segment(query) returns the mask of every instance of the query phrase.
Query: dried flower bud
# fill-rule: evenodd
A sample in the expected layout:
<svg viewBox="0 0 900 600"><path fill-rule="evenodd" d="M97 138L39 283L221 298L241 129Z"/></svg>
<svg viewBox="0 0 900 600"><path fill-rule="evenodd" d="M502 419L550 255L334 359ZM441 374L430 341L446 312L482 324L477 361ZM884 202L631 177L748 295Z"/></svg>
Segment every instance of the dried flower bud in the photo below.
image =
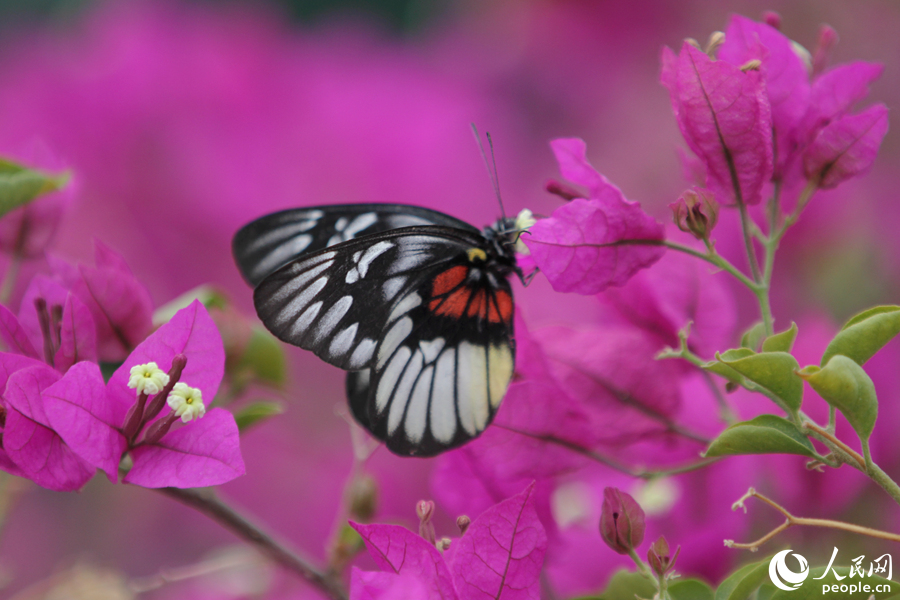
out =
<svg viewBox="0 0 900 600"><path fill-rule="evenodd" d="M628 554L640 545L643 539L645 527L645 516L643 511L636 501L628 494L616 488L608 487L604 489L604 499L601 510L600 531L602 537L609 547L620 554Z"/></svg>
<svg viewBox="0 0 900 600"><path fill-rule="evenodd" d="M563 183L550 179L545 186L546 191L558 196L567 201L573 200L577 198L583 198L587 195L583 192L579 191L573 187Z"/></svg>
<svg viewBox="0 0 900 600"><path fill-rule="evenodd" d="M429 500L420 500L416 506L416 512L420 521L419 526L419 535L432 544L435 544L436 536L434 526L431 520L433 516L435 508L434 502Z"/></svg>
<svg viewBox="0 0 900 600"><path fill-rule="evenodd" d="M830 25L822 25L819 32L819 36L817 45L813 53L812 62L812 66L813 76L818 75L826 69L830 61L831 54L834 47L839 42L839 37L836 31Z"/></svg>
<svg viewBox="0 0 900 600"><path fill-rule="evenodd" d="M718 50L725 41L725 33L720 31L715 31L709 37L705 51L706 54L712 58L716 58Z"/></svg>
<svg viewBox="0 0 900 600"><path fill-rule="evenodd" d="M442 552L450 548L452 541L449 537L444 537L437 541L435 545L438 550Z"/></svg>
<svg viewBox="0 0 900 600"><path fill-rule="evenodd" d="M647 555L650 566L653 571L660 578L668 573L674 568L678 553L680 552L680 545L676 550L674 556L670 556L669 546L664 536L660 536L650 547Z"/></svg>
<svg viewBox="0 0 900 600"><path fill-rule="evenodd" d="M471 523L471 519L466 515L462 515L456 518L456 524L459 529L461 534L465 534L466 531Z"/></svg>
<svg viewBox="0 0 900 600"><path fill-rule="evenodd" d="M777 30L781 30L781 17L779 13L774 11L765 11L763 14L762 19L766 24L773 28Z"/></svg>
<svg viewBox="0 0 900 600"><path fill-rule="evenodd" d="M698 239L703 240L708 239L711 232L717 223L719 210L719 205L711 191L703 188L696 188L685 191L677 201L668 206L673 212L674 222L680 230L690 233Z"/></svg>

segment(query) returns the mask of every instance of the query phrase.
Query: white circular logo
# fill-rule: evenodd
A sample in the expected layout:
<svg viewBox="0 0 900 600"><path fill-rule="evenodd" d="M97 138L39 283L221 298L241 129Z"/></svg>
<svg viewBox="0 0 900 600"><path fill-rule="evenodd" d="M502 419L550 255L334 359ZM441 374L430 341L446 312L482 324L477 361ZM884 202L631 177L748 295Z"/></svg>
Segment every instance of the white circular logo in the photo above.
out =
<svg viewBox="0 0 900 600"><path fill-rule="evenodd" d="M800 567L800 572L794 572L787 566L786 561L787 556L791 554L791 550L787 549L780 552L773 556L770 562L769 569L769 575L771 580L774 585L782 590L789 591L797 589L805 580L809 574L809 566L807 560L801 555L793 553Z"/></svg>

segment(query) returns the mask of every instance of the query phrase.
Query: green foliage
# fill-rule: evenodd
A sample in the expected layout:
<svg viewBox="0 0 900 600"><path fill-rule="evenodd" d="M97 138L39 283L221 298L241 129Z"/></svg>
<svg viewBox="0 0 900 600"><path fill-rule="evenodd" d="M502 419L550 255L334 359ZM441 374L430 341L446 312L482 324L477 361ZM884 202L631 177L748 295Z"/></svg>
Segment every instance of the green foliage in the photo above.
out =
<svg viewBox="0 0 900 600"><path fill-rule="evenodd" d="M783 332L777 333L765 339L762 343L762 352L790 352L797 336L798 330L796 323L792 323L791 327Z"/></svg>
<svg viewBox="0 0 900 600"><path fill-rule="evenodd" d="M812 457L816 455L814 449L808 438L790 421L774 415L761 415L749 421L734 424L721 433L710 445L704 456L711 457L729 455L758 454L797 454Z"/></svg>
<svg viewBox="0 0 900 600"><path fill-rule="evenodd" d="M284 413L284 409L280 403L265 401L260 401L246 405L234 415L239 430L242 434L250 427L273 416Z"/></svg>
<svg viewBox="0 0 900 600"><path fill-rule="evenodd" d="M29 203L40 196L60 189L69 181L70 175L66 173L53 175L30 169L7 160L0 158L0 217L19 207Z"/></svg>
<svg viewBox="0 0 900 600"><path fill-rule="evenodd" d="M795 358L786 352L769 352L744 354L750 350L744 350L742 357L736 353L730 356L728 352L715 357L721 362L754 384L764 393L789 413L792 414L801 408L803 389L802 381L795 373L799 366Z"/></svg>
<svg viewBox="0 0 900 600"><path fill-rule="evenodd" d="M717 589L714 598L716 600L744 600L765 581L768 580L768 573L771 556L760 561L748 564L740 568L722 582Z"/></svg>
<svg viewBox="0 0 900 600"><path fill-rule="evenodd" d="M887 343L900 333L900 306L877 306L862 312L851 318L829 344L824 353L820 365L826 365L834 355L843 355L850 358L860 365L864 364Z"/></svg>
<svg viewBox="0 0 900 600"><path fill-rule="evenodd" d="M842 412L862 441L867 441L873 430L877 416L878 406L874 384L859 364L844 355L834 355L823 368L812 365L800 370L797 374L804 379L830 404Z"/></svg>

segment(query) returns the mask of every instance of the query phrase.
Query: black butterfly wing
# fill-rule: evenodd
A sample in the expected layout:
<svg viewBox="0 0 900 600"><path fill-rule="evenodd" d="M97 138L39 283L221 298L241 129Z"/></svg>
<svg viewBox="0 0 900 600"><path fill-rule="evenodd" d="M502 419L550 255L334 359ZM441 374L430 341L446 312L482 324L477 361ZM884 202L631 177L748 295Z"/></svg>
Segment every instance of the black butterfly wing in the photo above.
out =
<svg viewBox="0 0 900 600"><path fill-rule="evenodd" d="M232 247L236 262L244 278L254 287L267 276L304 253L312 253L333 245L368 235L404 227L434 225L459 229L478 234L477 229L460 220L440 212L420 207L397 204L351 204L289 209L264 216L248 224L238 231L233 240Z"/></svg>
<svg viewBox="0 0 900 600"><path fill-rule="evenodd" d="M512 294L508 281L485 272L464 258L432 271L429 277L408 289L400 301L394 305L375 353L372 369L348 373L347 391L354 416L378 438L384 440L392 452L403 455L432 456L462 444L479 435L493 419L513 375L515 354L512 313Z"/></svg>

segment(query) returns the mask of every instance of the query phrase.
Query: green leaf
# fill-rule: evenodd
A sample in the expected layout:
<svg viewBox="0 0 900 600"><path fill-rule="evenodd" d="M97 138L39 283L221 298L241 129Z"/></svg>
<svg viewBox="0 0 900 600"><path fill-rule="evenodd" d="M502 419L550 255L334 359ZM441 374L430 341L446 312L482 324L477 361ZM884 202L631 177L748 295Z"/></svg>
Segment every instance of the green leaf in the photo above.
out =
<svg viewBox="0 0 900 600"><path fill-rule="evenodd" d="M0 217L12 210L28 203L40 196L61 189L71 178L68 172L56 175L49 174L27 168L7 160L0 158Z"/></svg>
<svg viewBox="0 0 900 600"><path fill-rule="evenodd" d="M762 348L763 352L790 352L792 348L798 332L797 324L793 321L791 327L783 332L777 333L765 339L762 344Z"/></svg>
<svg viewBox="0 0 900 600"><path fill-rule="evenodd" d="M717 355L717 360L707 362L701 367L707 370L716 373L736 383L743 383L744 379L739 373L722 361L735 360L755 355L753 350L746 348L729 349L723 353Z"/></svg>
<svg viewBox="0 0 900 600"><path fill-rule="evenodd" d="M273 402L260 401L249 404L245 406L234 415L239 431L242 433L251 426L261 421L284 412L283 406L279 403Z"/></svg>
<svg viewBox="0 0 900 600"><path fill-rule="evenodd" d="M223 308L227 306L229 302L224 293L211 286L203 284L184 293L172 300L156 309L153 315L153 322L155 326L159 326L169 321L180 310L190 305L195 299L200 301L207 309L215 307L219 308Z"/></svg>
<svg viewBox="0 0 900 600"><path fill-rule="evenodd" d="M672 600L714 600L714 591L705 582L695 579L679 579L668 585L668 590Z"/></svg>
<svg viewBox="0 0 900 600"><path fill-rule="evenodd" d="M756 600L771 600L771 598L778 590L774 585L765 583L758 589Z"/></svg>
<svg viewBox="0 0 900 600"><path fill-rule="evenodd" d="M813 457L816 453L809 439L790 421L774 415L761 415L749 421L737 423L724 430L710 445L705 454L706 457L729 455L760 454L796 454Z"/></svg>
<svg viewBox="0 0 900 600"><path fill-rule="evenodd" d="M759 321L744 332L741 338L741 347L757 351L759 348L761 342L765 335L765 329L763 321Z"/></svg>
<svg viewBox="0 0 900 600"><path fill-rule="evenodd" d="M850 567L846 566L831 568L844 578L839 582L832 571L823 579L816 581L817 577L822 577L828 567L821 566L810 569L809 574L801 586L795 590L778 590L771 596L770 600L821 600L825 598L860 598L860 600L867 600L872 595L879 600L883 600L890 597L900 591L900 584L876 576L859 578L858 576L848 579ZM849 584L863 585L868 584L872 591L867 593L857 592L850 596L849 592ZM839 590L823 593L823 585L829 585L829 589L834 584L844 584L848 586L848 590L843 592ZM890 591L875 593L874 590L876 585L890 585Z"/></svg>
<svg viewBox="0 0 900 600"><path fill-rule="evenodd" d="M588 596L582 598L579 600L635 600L635 595L642 598L652 598L656 592L656 588L652 582L640 573L629 571L623 569L618 571L613 575L604 591L598 595Z"/></svg>
<svg viewBox="0 0 900 600"><path fill-rule="evenodd" d="M900 306L876 306L860 313L850 319L828 345L819 365L826 365L833 355L843 355L853 359L858 365L863 365L888 342L900 333Z"/></svg>
<svg viewBox="0 0 900 600"><path fill-rule="evenodd" d="M798 376L808 381L815 391L830 404L842 412L862 441L867 441L873 431L877 416L878 404L874 384L862 367L853 360L843 355L834 355L823 368L814 365L808 366L797 372Z"/></svg>
<svg viewBox="0 0 900 600"><path fill-rule="evenodd" d="M717 359L761 388L765 394L780 404L789 412L796 412L802 404L803 385L802 381L795 373L799 366L795 358L786 352L765 352L740 358L732 359L724 354L716 354Z"/></svg>
<svg viewBox="0 0 900 600"><path fill-rule="evenodd" d="M252 376L252 380L278 388L282 386L286 379L286 363L283 345L274 336L261 326L253 325L251 336L245 350L234 366L233 375L240 373Z"/></svg>
<svg viewBox="0 0 900 600"><path fill-rule="evenodd" d="M745 565L736 571L721 583L715 593L714 600L746 600L750 594L768 579L768 573L771 556L761 561Z"/></svg>

